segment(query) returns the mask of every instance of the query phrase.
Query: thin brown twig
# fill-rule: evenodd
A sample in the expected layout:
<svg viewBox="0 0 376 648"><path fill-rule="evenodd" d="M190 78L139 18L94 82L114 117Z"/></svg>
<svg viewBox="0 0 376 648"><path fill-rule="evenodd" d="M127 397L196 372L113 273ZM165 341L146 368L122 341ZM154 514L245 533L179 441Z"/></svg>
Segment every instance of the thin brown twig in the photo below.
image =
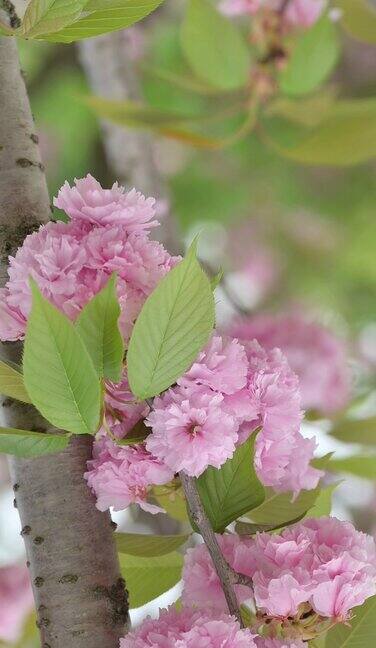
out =
<svg viewBox="0 0 376 648"><path fill-rule="evenodd" d="M243 574L239 574L229 566L223 555L212 527L204 509L197 487L196 479L187 475L183 472L180 472L180 477L192 519L199 530L202 536L213 562L216 571L220 581L230 614L236 617L242 627L244 627L238 602L233 586L239 584L246 585L253 590L253 585L251 579Z"/></svg>

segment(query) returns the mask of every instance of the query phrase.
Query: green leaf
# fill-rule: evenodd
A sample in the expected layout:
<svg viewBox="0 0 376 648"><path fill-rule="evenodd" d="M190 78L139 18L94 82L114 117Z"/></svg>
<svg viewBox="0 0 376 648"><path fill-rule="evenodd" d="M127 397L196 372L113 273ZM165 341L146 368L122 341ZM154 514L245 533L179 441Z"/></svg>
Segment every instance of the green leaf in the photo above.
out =
<svg viewBox="0 0 376 648"><path fill-rule="evenodd" d="M327 116L319 125L308 132L297 133L297 141L288 146L282 145L271 137L267 140L272 147L283 156L301 163L340 166L349 166L361 163L375 157L376 145L376 99L341 100L335 104L329 112Z"/></svg>
<svg viewBox="0 0 376 648"><path fill-rule="evenodd" d="M372 446L376 444L376 416L365 419L349 419L336 422L330 432L330 435L341 441L351 443L355 443Z"/></svg>
<svg viewBox="0 0 376 648"><path fill-rule="evenodd" d="M124 352L124 343L118 325L118 319L121 313L116 292L116 275L112 274L107 284L85 307L80 314L76 322L76 329L79 333L89 353L95 368L100 378L104 377L116 382L120 382Z"/></svg>
<svg viewBox="0 0 376 648"><path fill-rule="evenodd" d="M345 30L353 37L365 43L376 44L376 13L375 9L368 0L336 0L335 5L342 11L341 19L341 23Z"/></svg>
<svg viewBox="0 0 376 648"><path fill-rule="evenodd" d="M80 18L71 24L61 29L42 36L43 40L57 42L68 43L126 28L143 19L163 3L164 0L90 0L85 6Z"/></svg>
<svg viewBox="0 0 376 648"><path fill-rule="evenodd" d="M251 511L247 517L251 518L255 517L255 522L251 523L240 521L236 523L235 531L240 535L253 535L259 532L275 530L298 521L304 518L319 517L330 515L332 504L332 497L334 490L338 487L339 481L321 490L317 488L314 494L312 491L304 492L313 494L308 499L305 494L300 502L292 502L290 494L287 504L283 496L275 494L273 499L273 492L269 490L264 504L255 511ZM281 512L273 519L274 512L278 510L278 505L282 506ZM256 522L258 520L263 520L263 523ZM309 504L313 504L311 509ZM265 520L269 520L268 524Z"/></svg>
<svg viewBox="0 0 376 648"><path fill-rule="evenodd" d="M186 505L186 502L183 490L181 486L175 487L172 485L168 484L161 486L154 486L152 490L152 495L156 501L166 512L173 519L183 522L189 522Z"/></svg>
<svg viewBox="0 0 376 648"><path fill-rule="evenodd" d="M21 27L21 35L28 38L35 38L57 31L72 23L79 18L87 0L31 0L26 9Z"/></svg>
<svg viewBox="0 0 376 648"><path fill-rule="evenodd" d="M181 578L181 574L183 563L183 558L177 551L161 556L147 558L143 557L120 554L120 562L121 572L126 580L127 585L130 595L130 607L135 608L139 607L152 600L173 587Z"/></svg>
<svg viewBox="0 0 376 648"><path fill-rule="evenodd" d="M163 110L147 105L134 102L109 100L98 97L87 97L84 102L100 117L111 121L122 126L126 126L136 129L149 129L164 137L175 140L200 149L215 150L223 148L230 145L239 138L238 131L227 137L220 138L210 137L190 129L184 125L193 123L206 128L208 123L215 121L225 120L228 114L219 112L216 107L214 111L195 115L184 114L167 110ZM246 135L255 124L255 118L250 126L247 118L247 133L243 133L243 125L240 129L240 135Z"/></svg>
<svg viewBox="0 0 376 648"><path fill-rule="evenodd" d="M223 270L220 270L218 273L213 276L210 280L210 284L213 291L215 290L222 280L224 274Z"/></svg>
<svg viewBox="0 0 376 648"><path fill-rule="evenodd" d="M116 101L94 96L84 98L84 102L100 117L106 119L123 126L140 127L146 128L151 127L156 128L175 125L182 122L195 120L195 118L177 112L166 110L162 110L149 105L130 101Z"/></svg>
<svg viewBox="0 0 376 648"><path fill-rule="evenodd" d="M332 471L348 473L367 479L376 479L376 456L369 456L353 456L342 459L335 459L331 460L327 468Z"/></svg>
<svg viewBox="0 0 376 648"><path fill-rule="evenodd" d="M237 448L232 458L227 461L219 470L209 466L197 480L197 484L202 502L214 530L221 532L233 521L247 512L259 506L265 498L265 491L255 472L254 465L254 446L256 435L254 432L247 441Z"/></svg>
<svg viewBox="0 0 376 648"><path fill-rule="evenodd" d="M13 455L19 457L31 458L46 454L58 453L64 450L69 443L70 435L53 434L41 433L11 428L0 428L0 452Z"/></svg>
<svg viewBox="0 0 376 648"><path fill-rule="evenodd" d="M84 433L95 434L99 424L101 398L99 380L90 357L80 336L71 322L47 300L43 297L34 281L31 280L33 303L27 327L24 349L23 365L25 386L33 403L46 419L57 427L78 434Z"/></svg>
<svg viewBox="0 0 376 648"><path fill-rule="evenodd" d="M294 99L283 96L277 98L266 107L266 114L269 116L278 116L297 124L308 127L313 127L318 125L327 115L335 100L332 90L327 90L316 95L299 99Z"/></svg>
<svg viewBox="0 0 376 648"><path fill-rule="evenodd" d="M270 489L266 489L266 497L263 503L249 512L246 517L254 524L276 528L283 526L304 516L309 509L313 507L320 493L321 488L317 487L316 489L309 491L302 491L296 500L292 502L293 498L293 493L276 493Z"/></svg>
<svg viewBox="0 0 376 648"><path fill-rule="evenodd" d="M165 555L170 553L182 546L189 538L191 534L167 535L145 535L129 533L117 533L115 536L118 552L143 557L152 557Z"/></svg>
<svg viewBox="0 0 376 648"><path fill-rule="evenodd" d="M0 393L26 403L31 403L31 401L24 384L22 373L8 364L0 360Z"/></svg>
<svg viewBox="0 0 376 648"><path fill-rule="evenodd" d="M337 482L327 487L322 489L319 494L316 500L312 509L309 509L306 515L307 518L313 517L317 518L330 515L332 510L332 500L333 494L340 482Z"/></svg>
<svg viewBox="0 0 376 648"><path fill-rule="evenodd" d="M221 15L209 0L189 0L187 11L182 27L181 36L181 43L186 58L192 69L197 76L216 87L225 90L232 90L246 85L249 79L250 67L250 57L249 50L241 34L235 25L225 17Z"/></svg>
<svg viewBox="0 0 376 648"><path fill-rule="evenodd" d="M196 241L190 248L184 260L166 275L146 301L135 324L129 345L127 356L127 364L129 381L132 392L142 400L160 393L166 389L189 368L198 353L208 340L214 325L214 299L209 280L196 259Z"/></svg>
<svg viewBox="0 0 376 648"><path fill-rule="evenodd" d="M374 640L376 633L376 595L366 601L363 605L354 609L354 616L348 624L336 624L333 629L328 632L325 644L326 648L370 648L374 644Z"/></svg>
<svg viewBox="0 0 376 648"><path fill-rule="evenodd" d="M298 36L293 48L291 56L288 63L280 75L280 86L282 91L288 95L297 96L309 93L326 80L338 61L340 49L337 27L328 16L324 15L312 28Z"/></svg>

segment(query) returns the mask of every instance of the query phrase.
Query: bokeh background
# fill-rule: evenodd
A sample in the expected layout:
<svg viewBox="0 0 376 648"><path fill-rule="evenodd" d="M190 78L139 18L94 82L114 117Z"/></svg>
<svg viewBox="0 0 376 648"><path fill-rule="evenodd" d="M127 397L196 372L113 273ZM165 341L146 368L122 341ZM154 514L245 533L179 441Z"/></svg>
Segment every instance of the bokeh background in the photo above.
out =
<svg viewBox="0 0 376 648"><path fill-rule="evenodd" d="M376 415L376 190L374 162L346 168L304 166L285 159L265 146L256 135L251 134L231 147L215 152L197 150L185 144L160 137L155 139L155 161L169 188L171 210L186 245L199 231L201 257L213 268L222 267L225 273L224 288L217 288L218 323L226 324L238 308L252 312L298 309L333 330L345 343L352 379L353 415L366 418ZM20 53L37 125L50 192L54 195L65 180L71 181L90 172L106 187L117 179L107 163L98 119L84 101L90 91L80 64L76 46L22 41ZM202 108L202 98L144 73L148 64L182 74L186 69L178 39L178 21L164 17L151 21L147 29L134 27L132 37L135 49L135 65L139 67L143 93L150 105L163 109L188 110L194 114ZM330 89L344 97L374 97L376 85L375 49L343 36L343 56L330 82ZM362 529L376 534L376 455L373 480L372 468L368 479L348 475L334 492L333 514L352 520ZM13 497L4 457L0 457L0 575L10 565L24 563L25 559L17 512L13 507ZM329 434L331 423L322 417L313 416L304 424L308 434L316 433L319 440L318 455L335 450L339 459L359 452L358 445L341 442ZM26 648L37 644L27 591L23 599L27 613L23 634L16 633L12 644ZM115 519L129 530L147 532L151 524L142 514L129 511ZM145 609L133 612L134 621L142 617ZM366 453L372 457L376 452L370 445ZM149 608L152 612L161 604L159 600ZM176 596L177 588L163 602Z"/></svg>

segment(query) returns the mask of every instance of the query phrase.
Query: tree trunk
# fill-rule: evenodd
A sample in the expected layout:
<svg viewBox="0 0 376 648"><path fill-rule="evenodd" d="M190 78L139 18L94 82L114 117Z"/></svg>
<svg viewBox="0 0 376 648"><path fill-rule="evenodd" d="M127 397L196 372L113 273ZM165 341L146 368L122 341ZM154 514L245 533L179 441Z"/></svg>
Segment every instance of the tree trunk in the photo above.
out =
<svg viewBox="0 0 376 648"><path fill-rule="evenodd" d="M95 501L83 478L86 462L91 456L92 438L86 435L74 437L67 450L60 454L46 456L31 460L11 460L11 471L15 495L15 504L19 510L36 605L42 648L118 648L119 638L124 634L128 616L127 592L120 574L110 517L95 508ZM0 286L5 282L7 257L21 244L24 237L50 218L50 208L47 187L28 99L19 64L15 39L0 37ZM26 406L7 398L2 402L2 414L7 426L45 431L50 427L31 406ZM1 352L11 359L20 354L20 346L7 342Z"/></svg>

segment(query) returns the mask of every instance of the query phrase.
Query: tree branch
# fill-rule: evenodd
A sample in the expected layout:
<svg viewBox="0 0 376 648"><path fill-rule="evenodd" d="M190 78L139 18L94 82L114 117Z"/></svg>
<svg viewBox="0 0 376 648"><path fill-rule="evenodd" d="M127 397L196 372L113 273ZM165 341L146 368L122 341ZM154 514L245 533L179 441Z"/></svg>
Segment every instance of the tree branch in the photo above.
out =
<svg viewBox="0 0 376 648"><path fill-rule="evenodd" d="M201 501L195 478L188 476L183 471L179 474L188 504L190 514L201 534L211 557L216 571L220 581L230 614L237 618L243 628L243 624L239 606L233 586L235 584L244 584L244 582L239 582L240 576L229 566L222 553L214 532L209 521Z"/></svg>
<svg viewBox="0 0 376 648"><path fill-rule="evenodd" d="M172 252L178 252L180 247L176 224L170 213L169 194L167 186L158 169L156 162L157 155L153 136L149 133L140 130L123 127L102 119L103 140L108 162L118 180L124 184L134 186L145 194L166 202L167 212L163 217L161 225L154 234ZM124 30L81 41L79 45L80 60L93 93L98 96L114 100L143 101L135 62L129 52L128 30ZM137 26L140 30L145 27Z"/></svg>
<svg viewBox="0 0 376 648"><path fill-rule="evenodd" d="M29 460L11 459L11 469L16 505L19 511L36 605L42 648L117 648L128 618L127 594L120 573L109 514L99 513L95 506L95 501L83 478L87 460L91 457L92 437L85 435L73 438L67 450L62 453ZM5 283L7 258L22 242L24 237L50 218L50 208L47 187L36 134L26 90L19 65L15 39L0 37L0 286ZM43 431L51 431L49 424L33 408L7 398L2 401L2 419L6 426ZM9 359L19 359L21 351L20 344L5 343L2 350Z"/></svg>

